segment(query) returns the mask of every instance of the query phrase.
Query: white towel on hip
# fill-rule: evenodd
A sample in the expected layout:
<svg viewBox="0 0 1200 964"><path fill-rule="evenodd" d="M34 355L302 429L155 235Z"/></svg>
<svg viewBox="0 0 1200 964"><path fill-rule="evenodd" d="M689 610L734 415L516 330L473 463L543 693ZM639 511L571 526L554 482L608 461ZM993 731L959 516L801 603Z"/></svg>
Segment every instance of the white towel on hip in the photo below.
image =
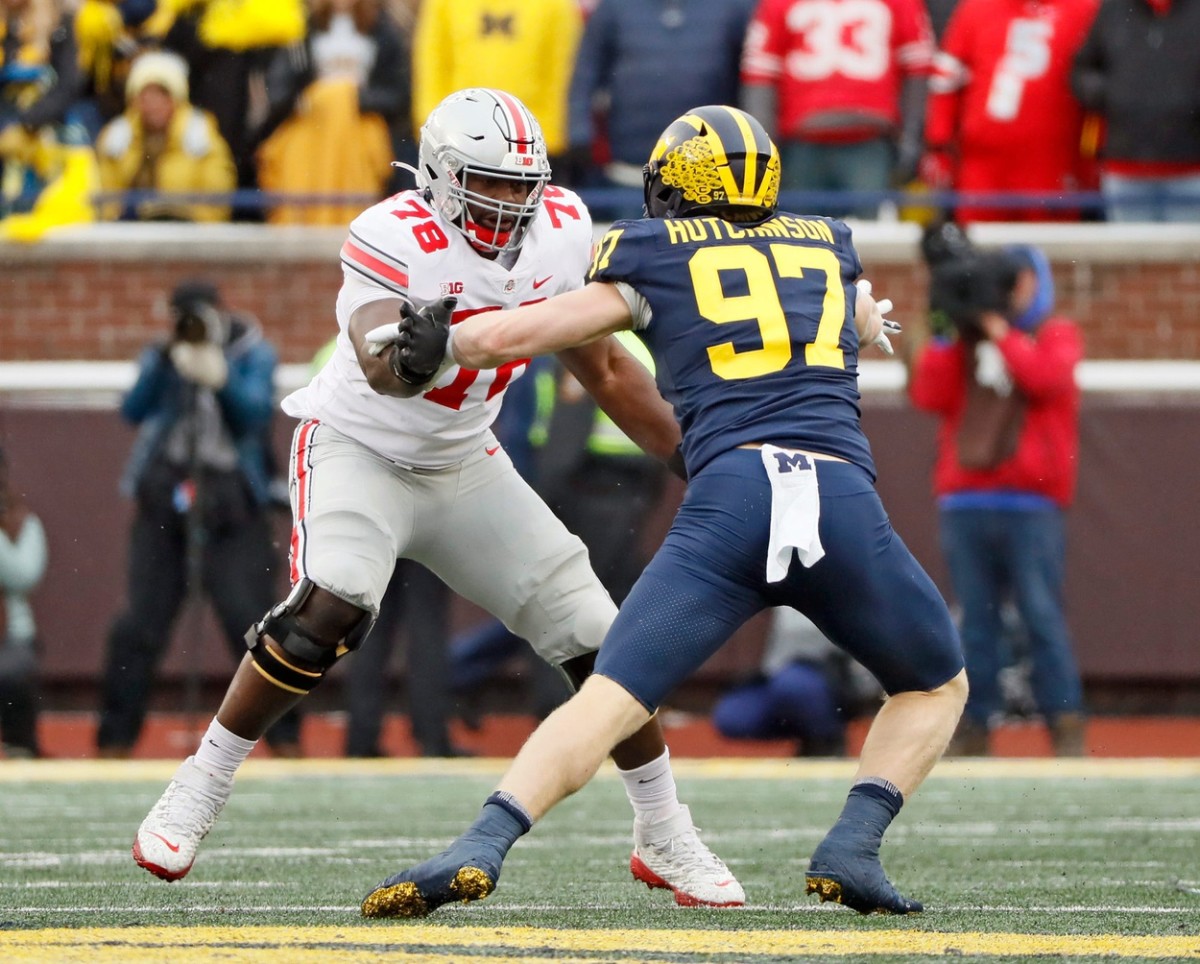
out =
<svg viewBox="0 0 1200 964"><path fill-rule="evenodd" d="M803 567L810 567L823 557L824 550L819 537L820 502L816 469L813 460L805 454L767 444L761 447L762 460L770 482L772 491L771 521L766 574L768 583L780 582L788 574L794 549Z"/></svg>

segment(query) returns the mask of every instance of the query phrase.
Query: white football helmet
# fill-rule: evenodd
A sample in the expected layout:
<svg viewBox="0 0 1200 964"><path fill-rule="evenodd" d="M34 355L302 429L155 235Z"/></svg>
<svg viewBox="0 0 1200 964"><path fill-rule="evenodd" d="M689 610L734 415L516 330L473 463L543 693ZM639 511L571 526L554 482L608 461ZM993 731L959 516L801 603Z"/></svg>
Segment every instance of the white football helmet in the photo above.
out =
<svg viewBox="0 0 1200 964"><path fill-rule="evenodd" d="M538 209L551 175L544 138L536 118L517 98L503 91L487 88L468 88L449 95L431 113L421 129L417 181L439 213L465 235L470 244L485 251L515 251L522 243ZM523 201L496 200L471 189L470 178L474 175L517 181L530 188Z"/></svg>

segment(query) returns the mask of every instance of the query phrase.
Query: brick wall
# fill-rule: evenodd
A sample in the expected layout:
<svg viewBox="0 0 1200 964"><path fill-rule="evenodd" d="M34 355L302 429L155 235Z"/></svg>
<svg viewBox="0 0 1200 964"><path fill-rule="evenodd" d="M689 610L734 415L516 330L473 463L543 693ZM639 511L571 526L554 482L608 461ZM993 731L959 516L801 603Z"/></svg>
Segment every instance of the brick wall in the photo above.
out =
<svg viewBox="0 0 1200 964"><path fill-rule="evenodd" d="M275 230L254 226L113 225L64 234L35 247L0 246L0 363L27 360L131 361L146 342L166 330L165 296L180 279L203 274L219 281L229 303L257 315L286 362L303 365L333 331L332 309L340 277L341 230ZM1081 664L1090 686L1150 679L1198 686L1200 665L1187 599L1200 578L1200 518L1177 499L1143 498L1147 483L1166 492L1189 492L1187 481L1200 474L1200 384L1182 400L1085 398L1080 498L1070 520L1067 601ZM0 440L11 449L16 484L47 523L53 563L34 600L43 637L45 680L72 686L98 678L108 623L122 603L128 502L116 498L116 481L132 436L112 411L13 406L0 394ZM1092 359L1200 359L1200 227L1046 226L991 226L977 238L988 245L1024 241L1043 245L1054 263L1060 310L1081 320ZM863 416L880 468L880 489L897 529L942 587L948 590L928 487L935 423L887 393L870 397ZM917 230L910 225L866 225L855 231L860 256L877 289L899 305L895 316L913 331L925 299L925 272L916 255ZM697 675L701 682L725 681L756 662L764 625L760 618L749 625ZM209 625L198 660L206 680L225 681L232 662ZM197 661L176 644L164 662L161 680L178 682ZM452 611L457 625L479 620L481 613L459 600ZM664 500L664 525L678 498ZM281 423L280 451L286 451L286 425Z"/></svg>
<svg viewBox="0 0 1200 964"><path fill-rule="evenodd" d="M110 225L69 234L31 248L0 244L0 360L129 360L166 325L161 306L166 295L180 279L204 274L219 282L229 304L257 314L285 362L304 363L333 332L333 304L341 277L338 257L343 231L319 229L283 231L252 225L210 226ZM1090 359L1200 359L1200 227L1141 228L1112 225L993 226L977 233L980 242L992 244L1021 240L1041 244L1051 257L1059 293L1059 310L1083 324ZM915 225L863 225L855 231L859 253L876 290L896 302L895 318L908 325L918 324L926 295L926 271L917 258Z"/></svg>

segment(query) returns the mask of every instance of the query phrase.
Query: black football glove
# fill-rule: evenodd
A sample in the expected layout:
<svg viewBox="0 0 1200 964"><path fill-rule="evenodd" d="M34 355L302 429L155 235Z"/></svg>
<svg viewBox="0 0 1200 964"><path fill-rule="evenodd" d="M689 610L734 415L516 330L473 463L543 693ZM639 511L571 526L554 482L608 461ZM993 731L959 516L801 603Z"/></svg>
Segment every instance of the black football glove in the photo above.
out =
<svg viewBox="0 0 1200 964"><path fill-rule="evenodd" d="M444 362L452 312L457 303L457 297L445 297L438 304L417 308L406 302L400 308L401 319L397 327L397 334L388 359L391 370L398 379L410 385L424 385L434 377Z"/></svg>

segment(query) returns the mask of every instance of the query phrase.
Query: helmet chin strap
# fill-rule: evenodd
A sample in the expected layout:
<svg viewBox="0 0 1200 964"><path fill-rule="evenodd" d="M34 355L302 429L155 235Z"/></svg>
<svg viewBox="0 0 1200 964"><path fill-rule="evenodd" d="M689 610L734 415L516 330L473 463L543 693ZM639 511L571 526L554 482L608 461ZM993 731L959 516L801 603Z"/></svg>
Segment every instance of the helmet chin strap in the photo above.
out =
<svg viewBox="0 0 1200 964"><path fill-rule="evenodd" d="M502 248L508 244L512 234L511 230L500 230L487 227L464 217L463 224L470 238L477 240L484 245Z"/></svg>

